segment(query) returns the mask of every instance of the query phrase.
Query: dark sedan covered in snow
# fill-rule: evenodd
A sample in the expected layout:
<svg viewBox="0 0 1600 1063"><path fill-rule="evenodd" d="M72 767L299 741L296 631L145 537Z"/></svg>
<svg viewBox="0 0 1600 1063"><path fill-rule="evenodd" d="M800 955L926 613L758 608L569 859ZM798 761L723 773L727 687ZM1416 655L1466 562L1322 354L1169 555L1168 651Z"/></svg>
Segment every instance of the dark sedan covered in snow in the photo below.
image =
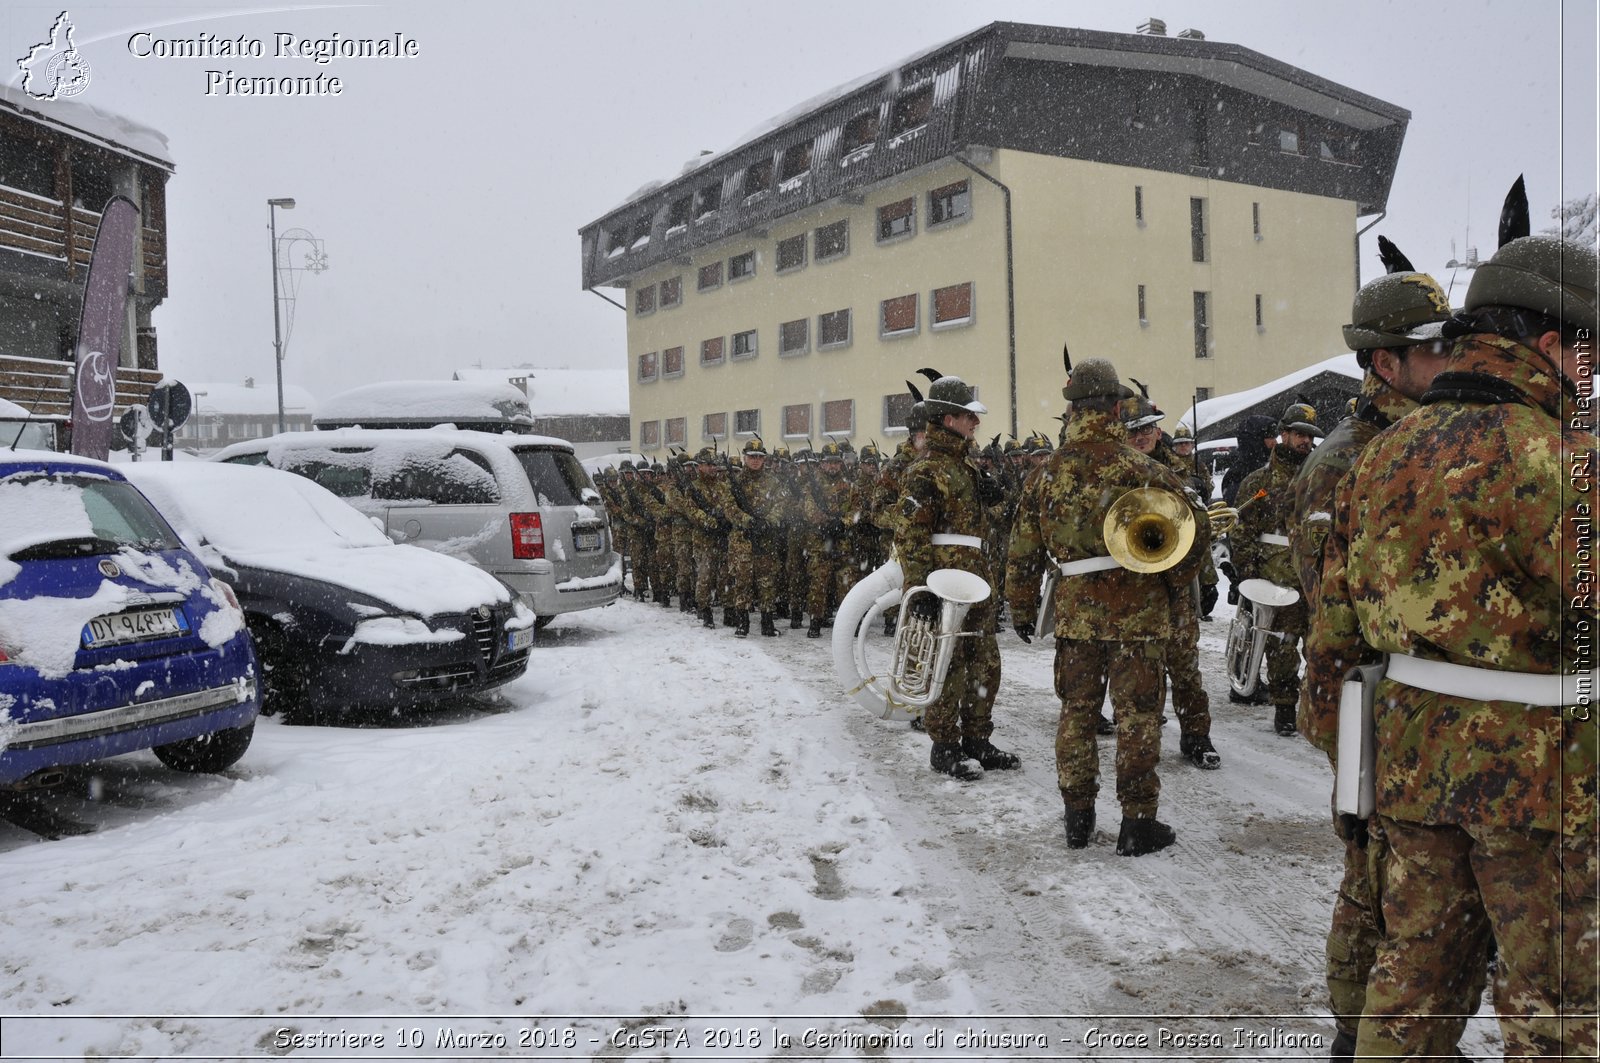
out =
<svg viewBox="0 0 1600 1063"><path fill-rule="evenodd" d="M318 718L349 707L413 707L449 694L478 694L515 679L525 672L533 640L534 616L500 581L471 565L431 551L395 544L365 517L310 480L270 468L187 462L137 464L123 467L191 547L233 588L244 610L263 673L263 713Z"/></svg>

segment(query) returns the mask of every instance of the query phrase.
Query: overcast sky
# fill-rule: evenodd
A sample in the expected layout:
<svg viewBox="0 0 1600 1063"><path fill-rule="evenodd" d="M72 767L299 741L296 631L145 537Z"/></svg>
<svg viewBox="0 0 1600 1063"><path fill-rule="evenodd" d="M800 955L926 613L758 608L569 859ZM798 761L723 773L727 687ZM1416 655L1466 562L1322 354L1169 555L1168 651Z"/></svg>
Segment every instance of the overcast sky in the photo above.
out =
<svg viewBox="0 0 1600 1063"><path fill-rule="evenodd" d="M1141 5L1083 0L820 0L783 4L701 1L378 3L298 5L96 3L68 8L92 81L79 99L163 131L178 170L168 186L170 295L155 314L163 369L182 380L271 383L273 328L267 198L296 198L278 227L306 229L324 242L330 269L303 278L284 375L319 397L382 378L447 378L455 367L517 364L624 367L625 314L580 286L579 231L648 181L670 178L702 150L721 150L797 102L996 19L1130 33L1147 15L1255 50L1408 109L1412 115L1386 217L1362 242L1363 276L1376 273L1375 235L1393 238L1421 268L1442 271L1453 245L1491 254L1501 198L1518 173L1526 173L1536 230L1559 200L1596 190L1596 26L1593 0L1310 3L1166 0ZM417 41L417 57L396 59L273 59L275 33L301 38L402 36ZM321 74L341 79L341 95L297 98L207 95L209 69L247 77ZM163 40L245 36L263 41L265 58L137 58L128 39L141 30ZM0 23L7 66L47 34L62 5L6 0Z"/></svg>

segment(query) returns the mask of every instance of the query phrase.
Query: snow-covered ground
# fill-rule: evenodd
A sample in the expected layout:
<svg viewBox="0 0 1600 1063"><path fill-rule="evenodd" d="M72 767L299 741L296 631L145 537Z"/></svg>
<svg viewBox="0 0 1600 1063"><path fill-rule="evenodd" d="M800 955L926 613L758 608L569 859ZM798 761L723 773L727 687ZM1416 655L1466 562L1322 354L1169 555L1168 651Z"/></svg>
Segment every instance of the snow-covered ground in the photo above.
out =
<svg viewBox="0 0 1600 1063"><path fill-rule="evenodd" d="M82 770L50 797L11 802L12 815L95 832L52 841L0 822L0 1054L5 1058L626 1058L630 1059L1325 1058L1333 1030L1324 1005L1323 943L1339 862L1327 815L1328 767L1307 743L1274 735L1268 708L1229 705L1220 660L1229 607L1202 631L1222 770L1203 773L1177 758L1175 722L1164 731L1162 818L1179 829L1177 846L1140 859L1118 858L1111 743L1103 742L1099 832L1087 851L1065 849L1052 752L1057 712L1048 639L1026 646L1006 632L996 742L1021 753L1024 768L965 785L928 771L926 737L874 718L838 692L825 641L709 633L680 612L626 600L608 609L562 617L541 635L531 672L494 702L349 727L297 727L262 719L247 756L224 776L178 776L141 753ZM1498 1054L1498 1036L1486 1008L1464 1046L1478 1059Z"/></svg>

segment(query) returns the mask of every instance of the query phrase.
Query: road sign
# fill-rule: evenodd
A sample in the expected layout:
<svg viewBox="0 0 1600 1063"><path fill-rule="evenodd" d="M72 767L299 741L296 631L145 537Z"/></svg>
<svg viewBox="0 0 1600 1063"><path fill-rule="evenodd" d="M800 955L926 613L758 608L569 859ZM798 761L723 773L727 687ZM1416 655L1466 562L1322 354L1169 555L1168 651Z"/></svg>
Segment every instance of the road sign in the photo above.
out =
<svg viewBox="0 0 1600 1063"><path fill-rule="evenodd" d="M149 412L144 406L135 406L127 409L118 422L118 428L121 438L133 449L142 449L154 429L154 424Z"/></svg>
<svg viewBox="0 0 1600 1063"><path fill-rule="evenodd" d="M148 404L151 419L156 427L164 429L176 429L187 421L193 406L192 396L186 386L176 380L165 380L155 386L151 391Z"/></svg>

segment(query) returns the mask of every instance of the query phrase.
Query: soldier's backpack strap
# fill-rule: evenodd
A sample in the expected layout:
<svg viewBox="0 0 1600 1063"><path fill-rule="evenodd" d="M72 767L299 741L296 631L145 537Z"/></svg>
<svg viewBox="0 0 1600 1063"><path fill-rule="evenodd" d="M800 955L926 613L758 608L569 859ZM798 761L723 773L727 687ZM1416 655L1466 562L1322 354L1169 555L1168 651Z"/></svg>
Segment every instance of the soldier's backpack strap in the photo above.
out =
<svg viewBox="0 0 1600 1063"><path fill-rule="evenodd" d="M1450 371L1439 374L1420 401L1424 406L1442 401L1456 401L1485 404L1507 404L1528 405L1528 398L1523 392L1507 381L1484 373Z"/></svg>

